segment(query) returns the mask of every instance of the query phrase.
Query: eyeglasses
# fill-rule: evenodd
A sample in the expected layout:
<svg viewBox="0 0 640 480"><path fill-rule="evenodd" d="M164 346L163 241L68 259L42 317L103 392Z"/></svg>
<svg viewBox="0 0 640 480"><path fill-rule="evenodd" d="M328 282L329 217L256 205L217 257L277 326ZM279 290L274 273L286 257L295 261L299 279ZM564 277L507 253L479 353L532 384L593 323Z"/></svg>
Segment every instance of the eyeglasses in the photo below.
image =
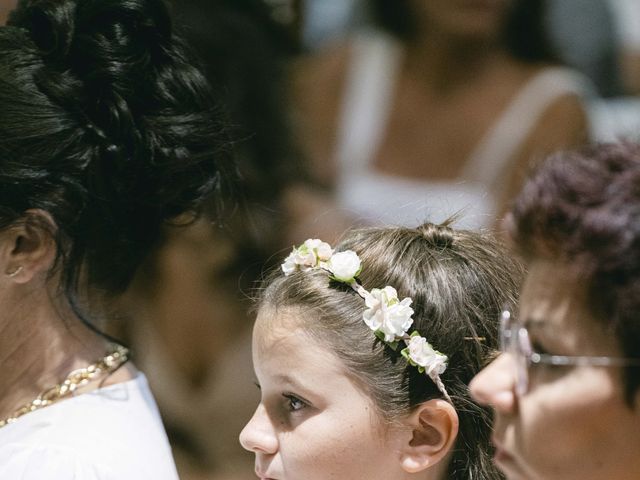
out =
<svg viewBox="0 0 640 480"><path fill-rule="evenodd" d="M501 351L512 355L515 365L516 393L521 396L527 393L529 385L529 368L531 364L541 364L557 366L586 366L609 367L622 367L635 366L640 367L640 359L604 356L573 356L542 354L533 351L528 331L508 310L504 310L501 315L500 324L500 343Z"/></svg>

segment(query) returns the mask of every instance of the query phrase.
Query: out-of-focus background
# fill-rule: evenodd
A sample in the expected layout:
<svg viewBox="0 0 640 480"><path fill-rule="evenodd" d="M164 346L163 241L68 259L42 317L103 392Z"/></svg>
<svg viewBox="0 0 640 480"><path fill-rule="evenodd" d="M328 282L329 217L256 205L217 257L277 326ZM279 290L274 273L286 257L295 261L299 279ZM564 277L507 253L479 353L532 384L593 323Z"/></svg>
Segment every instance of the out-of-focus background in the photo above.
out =
<svg viewBox="0 0 640 480"><path fill-rule="evenodd" d="M202 59L219 103L219 115L225 115L241 179L232 198L224 200L224 219L203 218L186 228L166 227L162 244L151 253L129 290L116 304L123 313L111 332L133 345L137 364L146 372L162 413L183 479L254 479L252 455L241 450L236 438L260 399L251 366L250 346L252 297L266 269L276 267L291 246L313 236L334 242L346 227L371 224L415 224L459 214L458 225L470 228L494 228L528 168L550 151L592 141L638 138L640 127L640 1L627 0L173 0L176 21ZM0 0L0 22L4 23L15 1Z"/></svg>

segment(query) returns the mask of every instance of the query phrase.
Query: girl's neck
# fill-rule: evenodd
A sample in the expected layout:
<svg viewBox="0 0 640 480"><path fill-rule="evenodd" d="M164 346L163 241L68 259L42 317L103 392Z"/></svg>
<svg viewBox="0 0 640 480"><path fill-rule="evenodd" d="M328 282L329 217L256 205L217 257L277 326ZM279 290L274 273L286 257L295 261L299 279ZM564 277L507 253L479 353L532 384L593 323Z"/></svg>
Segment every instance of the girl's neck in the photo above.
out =
<svg viewBox="0 0 640 480"><path fill-rule="evenodd" d="M106 342L86 327L82 323L62 301L60 306L54 296L45 289L34 289L24 286L4 299L0 321L0 413L0 419L4 419L12 415L18 408L34 399L46 389L59 383L73 370L85 367L104 355L107 349Z"/></svg>

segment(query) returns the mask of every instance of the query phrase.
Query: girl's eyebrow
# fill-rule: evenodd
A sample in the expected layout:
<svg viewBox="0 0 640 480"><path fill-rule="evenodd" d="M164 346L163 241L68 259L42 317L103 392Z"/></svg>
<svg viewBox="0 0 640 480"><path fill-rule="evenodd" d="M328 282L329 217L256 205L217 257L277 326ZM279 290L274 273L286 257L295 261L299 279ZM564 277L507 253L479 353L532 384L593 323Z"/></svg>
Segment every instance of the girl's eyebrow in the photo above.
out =
<svg viewBox="0 0 640 480"><path fill-rule="evenodd" d="M278 382L294 386L302 386L297 380L287 374L280 374L275 376L275 378Z"/></svg>
<svg viewBox="0 0 640 480"><path fill-rule="evenodd" d="M308 383L299 380L292 376L288 374L279 374L274 377L275 381L282 386L288 387L297 391L305 394L310 396L313 391L313 383Z"/></svg>

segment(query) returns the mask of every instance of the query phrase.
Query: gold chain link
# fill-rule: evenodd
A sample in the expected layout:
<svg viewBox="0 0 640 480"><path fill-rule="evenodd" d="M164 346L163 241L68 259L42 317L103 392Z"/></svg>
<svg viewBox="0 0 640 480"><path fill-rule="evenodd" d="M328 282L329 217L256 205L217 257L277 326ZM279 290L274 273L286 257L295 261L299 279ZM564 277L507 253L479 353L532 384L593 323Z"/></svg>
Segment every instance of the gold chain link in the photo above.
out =
<svg viewBox="0 0 640 480"><path fill-rule="evenodd" d="M121 345L114 345L113 350L103 357L92 364L84 368L74 370L68 374L63 382L47 389L36 398L30 402L22 406L6 419L0 421L0 428L12 423L25 414L41 409L59 401L71 395L79 388L85 385L102 373L108 374L113 372L128 360L129 356L129 350Z"/></svg>

